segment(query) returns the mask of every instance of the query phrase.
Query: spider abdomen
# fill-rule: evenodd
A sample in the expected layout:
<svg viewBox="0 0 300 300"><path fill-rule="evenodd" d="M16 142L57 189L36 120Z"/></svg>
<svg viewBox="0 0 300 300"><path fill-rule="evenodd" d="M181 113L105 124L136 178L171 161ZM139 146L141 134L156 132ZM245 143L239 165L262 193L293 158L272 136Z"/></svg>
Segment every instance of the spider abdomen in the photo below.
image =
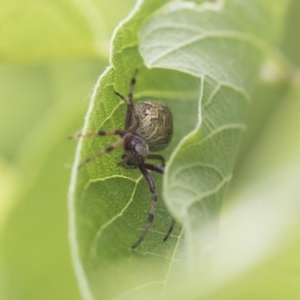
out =
<svg viewBox="0 0 300 300"><path fill-rule="evenodd" d="M173 132L173 121L172 114L169 108L161 103L156 101L148 100L140 102L135 105L136 112L139 117L140 125L138 129L136 130L136 134L145 140L149 147L149 151L158 151L166 147L170 142L172 138ZM134 122L131 120L131 124Z"/></svg>

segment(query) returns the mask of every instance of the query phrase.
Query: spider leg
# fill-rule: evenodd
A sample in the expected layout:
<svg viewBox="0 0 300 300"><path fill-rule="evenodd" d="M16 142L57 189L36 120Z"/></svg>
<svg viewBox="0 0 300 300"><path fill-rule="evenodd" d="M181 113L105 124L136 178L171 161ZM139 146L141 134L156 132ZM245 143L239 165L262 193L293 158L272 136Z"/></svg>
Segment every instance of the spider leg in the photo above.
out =
<svg viewBox="0 0 300 300"><path fill-rule="evenodd" d="M163 240L164 242L167 241L167 240L172 232L176 223L176 222L173 218L170 224L169 228L166 235L164 236Z"/></svg>
<svg viewBox="0 0 300 300"><path fill-rule="evenodd" d="M124 100L124 101L128 106L129 104L129 100L124 96L118 92L116 91L113 92L117 95L117 96L123 100Z"/></svg>
<svg viewBox="0 0 300 300"><path fill-rule="evenodd" d="M138 129L140 125L140 121L137 112L136 112L133 100L133 93L136 82L136 77L138 70L139 69L136 69L132 77L130 82L130 86L128 96L127 98L118 92L114 91L116 95L120 98L126 103L127 107L126 117L125 122L125 128L126 132L130 132L133 133ZM134 118L135 122L130 126L132 119L132 115Z"/></svg>
<svg viewBox="0 0 300 300"><path fill-rule="evenodd" d="M148 159L155 160L159 160L161 163L161 167L164 167L165 165L165 160L163 156L158 154L149 154L147 158Z"/></svg>
<svg viewBox="0 0 300 300"><path fill-rule="evenodd" d="M154 180L150 174L147 170L144 165L140 165L139 168L147 182L151 193L152 195L151 200L151 204L146 225L139 238L132 246L131 248L133 249L137 247L143 240L144 238L147 234L153 222L154 217L155 213L155 209L157 200L157 195L156 188Z"/></svg>
<svg viewBox="0 0 300 300"><path fill-rule="evenodd" d="M134 88L136 84L136 76L138 72L138 68L137 70L136 68L131 79L130 83L130 87L128 95L128 99L129 103L133 105L133 94Z"/></svg>
<svg viewBox="0 0 300 300"><path fill-rule="evenodd" d="M144 167L149 170L154 171L161 174L164 174L164 168L160 166L155 165L146 163L144 163ZM172 232L176 223L174 219L172 219L171 224L170 222L169 228L166 234L163 239L164 243L168 239ZM158 156L160 156L159 154ZM148 157L149 159L149 156Z"/></svg>
<svg viewBox="0 0 300 300"><path fill-rule="evenodd" d="M164 174L164 168L160 166L155 165L153 164L145 163L143 164L145 168L149 170L154 171L160 174Z"/></svg>
<svg viewBox="0 0 300 300"><path fill-rule="evenodd" d="M81 133L76 135L70 136L67 138L71 140L76 140L80 138L90 137L101 136L107 136L118 135L121 137L123 137L125 133L125 131L121 129L117 129L115 130L107 131L101 130L94 132L90 132L82 134Z"/></svg>
<svg viewBox="0 0 300 300"><path fill-rule="evenodd" d="M129 133L130 134L126 134L120 139L114 143L110 145L91 156L82 161L78 166L78 169L82 168L84 165L97 158L105 154L110 152L128 142L132 139L133 136Z"/></svg>

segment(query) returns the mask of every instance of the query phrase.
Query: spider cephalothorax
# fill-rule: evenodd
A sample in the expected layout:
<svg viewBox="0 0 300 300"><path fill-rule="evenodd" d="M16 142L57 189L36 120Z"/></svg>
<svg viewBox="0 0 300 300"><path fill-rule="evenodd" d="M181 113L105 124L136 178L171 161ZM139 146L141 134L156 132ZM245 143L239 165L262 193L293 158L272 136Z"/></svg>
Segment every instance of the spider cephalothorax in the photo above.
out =
<svg viewBox="0 0 300 300"><path fill-rule="evenodd" d="M126 102L127 108L124 129L118 129L110 131L105 131L101 130L91 133L80 134L72 138L86 137L91 136L98 136L117 135L121 138L116 142L83 161L79 166L79 168L94 159L119 147L123 146L124 151L120 165L126 168L137 168L140 170L147 182L151 193L151 204L146 225L138 240L133 244L132 248L137 247L142 241L149 230L154 218L157 195L155 183L149 171L154 171L161 174L164 174L165 159L160 154L151 154L150 151L158 151L163 149L170 143L173 132L173 121L171 112L168 107L157 101L149 100L142 101L135 104L133 101L133 91L136 81L137 70L131 79L129 92L127 98L117 92L114 93ZM147 162L148 159L160 161L160 166ZM169 231L163 240L167 239L173 228L174 222L172 222Z"/></svg>

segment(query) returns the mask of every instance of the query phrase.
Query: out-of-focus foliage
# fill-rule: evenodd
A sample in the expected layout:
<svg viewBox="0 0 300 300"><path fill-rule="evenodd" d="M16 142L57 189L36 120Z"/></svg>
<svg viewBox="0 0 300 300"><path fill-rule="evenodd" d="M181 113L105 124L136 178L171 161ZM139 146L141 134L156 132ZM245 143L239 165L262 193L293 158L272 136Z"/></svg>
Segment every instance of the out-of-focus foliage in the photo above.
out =
<svg viewBox="0 0 300 300"><path fill-rule="evenodd" d="M3 0L0 4L0 168L0 299L80 299L71 262L68 237L67 193L75 145L65 138L81 128L84 114L87 107L90 94L98 76L108 64L108 56L109 40L114 28L134 5L134 1L125 1L122 5L122 9L114 9L120 6L119 1L37 1Z"/></svg>

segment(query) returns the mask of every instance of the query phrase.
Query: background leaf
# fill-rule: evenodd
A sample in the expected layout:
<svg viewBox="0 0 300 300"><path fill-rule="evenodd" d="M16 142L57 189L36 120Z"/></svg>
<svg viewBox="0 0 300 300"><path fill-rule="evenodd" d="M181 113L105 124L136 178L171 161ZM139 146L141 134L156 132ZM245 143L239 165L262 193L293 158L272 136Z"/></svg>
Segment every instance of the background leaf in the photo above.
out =
<svg viewBox="0 0 300 300"><path fill-rule="evenodd" d="M164 193L166 203L172 212L181 223L185 224L187 233L191 236L190 244L192 244L190 256L197 260L202 249L209 246L207 240L201 242L201 231L206 230L204 225L218 213L230 180L236 157L237 148L241 134L245 129L251 96L262 60L274 38L276 33L265 30L266 24L272 21L276 23L278 5L271 7L262 1L253 2L250 6L241 1L230 1L198 6L184 3L171 4L164 7L151 19L144 26L141 35L141 53L145 58L147 66L156 67L165 67L184 71L200 78L200 91L198 125L194 131L182 141L170 160L165 178ZM283 12L286 4L283 0L281 3Z"/></svg>
<svg viewBox="0 0 300 300"><path fill-rule="evenodd" d="M65 59L100 58L107 59L108 46L111 33L116 24L132 6L133 1L128 1L122 4L122 10L116 10L115 8L120 2L113 0L108 4L103 1L73 1L69 0L63 1L56 0L49 2L45 1L25 0L27 1L16 0L12 1L4 0L1 3L0 21L2 25L0 31L1 38L0 45L0 61L13 64L51 61L54 59Z"/></svg>
<svg viewBox="0 0 300 300"><path fill-rule="evenodd" d="M66 141L66 137L81 127L83 112L87 107L89 95L99 74L107 64L108 58L106 51L109 37L118 20L124 16L134 1L126 1L120 10L114 12L115 2L98 1L94 3L92 12L99 17L94 20L93 27L101 28L101 17L110 19L106 24L106 36L90 27L89 14L85 14L82 8L93 4L82 1L63 3L59 1L44 2L34 1L4 1L0 2L0 116L1 120L0 129L0 251L0 299L80 299L79 293L71 262L68 239L67 214L67 192L74 149L74 144Z"/></svg>

